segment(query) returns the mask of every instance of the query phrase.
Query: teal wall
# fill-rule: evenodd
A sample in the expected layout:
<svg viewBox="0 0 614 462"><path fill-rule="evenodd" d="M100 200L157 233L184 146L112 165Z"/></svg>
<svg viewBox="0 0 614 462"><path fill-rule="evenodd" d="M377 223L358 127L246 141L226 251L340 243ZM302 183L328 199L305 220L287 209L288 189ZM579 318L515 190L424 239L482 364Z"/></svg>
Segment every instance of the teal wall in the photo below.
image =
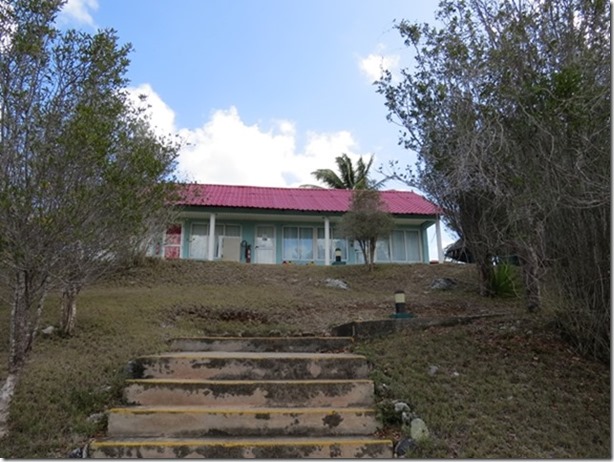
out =
<svg viewBox="0 0 614 462"><path fill-rule="evenodd" d="M267 225L274 226L275 232L275 263L280 264L284 261L283 257L282 236L284 226L292 226L322 228L324 227L324 221L320 218L316 220L307 222L281 221L269 221L241 220L223 219L217 218L215 224L218 225L240 225L241 239L246 241L251 246L252 252L252 262L254 262L255 256L255 234L257 225ZM202 219L196 219L192 218L181 220L182 224L182 243L181 256L186 259L190 257L190 244L192 225L196 223L209 226L209 217ZM421 226L399 226L394 229L405 230L419 231L420 235L421 251L422 261L428 264L429 258L427 228L436 222L432 221ZM362 262L358 259L363 255L358 247L354 249L350 243L347 244L347 264L354 264ZM297 264L313 264L323 265L325 260L293 260L292 263ZM244 251L243 247L241 250L241 261L245 261ZM330 262L335 261L332 255ZM330 227L335 227L332 223Z"/></svg>

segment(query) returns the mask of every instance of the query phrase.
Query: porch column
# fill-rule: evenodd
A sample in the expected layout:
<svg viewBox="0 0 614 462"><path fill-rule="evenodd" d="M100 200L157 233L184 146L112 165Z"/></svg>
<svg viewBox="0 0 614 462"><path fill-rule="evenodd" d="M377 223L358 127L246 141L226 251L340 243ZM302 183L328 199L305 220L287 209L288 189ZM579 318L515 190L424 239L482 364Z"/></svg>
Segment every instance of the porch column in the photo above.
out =
<svg viewBox="0 0 614 462"><path fill-rule="evenodd" d="M437 215L436 220L436 239L438 255L438 259L439 263L443 263L444 259L442 244L441 228L440 221L440 215Z"/></svg>
<svg viewBox="0 0 614 462"><path fill-rule="evenodd" d="M330 265L330 221L328 217L324 217L324 241L325 239L324 248L325 251L324 262L325 267Z"/></svg>
<svg viewBox="0 0 614 462"><path fill-rule="evenodd" d="M215 233L215 229L216 215L213 213L211 213L210 218L209 228L208 243L208 251L207 256L209 261L214 261L214 253Z"/></svg>

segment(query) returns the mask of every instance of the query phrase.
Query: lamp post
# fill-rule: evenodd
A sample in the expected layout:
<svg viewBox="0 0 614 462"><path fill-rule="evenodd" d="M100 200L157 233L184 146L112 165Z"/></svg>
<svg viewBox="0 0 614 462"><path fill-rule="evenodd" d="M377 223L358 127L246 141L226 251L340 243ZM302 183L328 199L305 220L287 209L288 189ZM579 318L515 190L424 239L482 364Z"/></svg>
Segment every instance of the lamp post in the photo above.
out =
<svg viewBox="0 0 614 462"><path fill-rule="evenodd" d="M335 261L331 264L334 265L345 265L346 263L341 260L342 256L342 252L340 248L336 248L335 251Z"/></svg>
<svg viewBox="0 0 614 462"><path fill-rule="evenodd" d="M408 312L406 308L406 301L405 292L401 290L397 290L394 294L395 309L395 313L390 316L392 318L410 318L414 316L414 315Z"/></svg>

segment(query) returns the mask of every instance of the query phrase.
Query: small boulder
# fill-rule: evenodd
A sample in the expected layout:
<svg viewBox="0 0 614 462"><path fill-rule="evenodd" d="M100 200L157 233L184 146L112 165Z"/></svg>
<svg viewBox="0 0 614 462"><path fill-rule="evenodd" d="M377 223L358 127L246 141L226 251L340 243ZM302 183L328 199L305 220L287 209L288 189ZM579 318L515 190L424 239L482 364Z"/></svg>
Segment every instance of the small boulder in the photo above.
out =
<svg viewBox="0 0 614 462"><path fill-rule="evenodd" d="M433 280L430 287L431 289L440 290L449 290L453 288L457 285L456 281L450 278L445 277L443 278L438 278Z"/></svg>
<svg viewBox="0 0 614 462"><path fill-rule="evenodd" d="M438 366L434 365L433 365L429 367L428 375L433 376L438 372L439 368Z"/></svg>
<svg viewBox="0 0 614 462"><path fill-rule="evenodd" d="M349 289L349 286L344 281L336 279L328 278L325 281L327 287L337 288L347 290Z"/></svg>
<svg viewBox="0 0 614 462"><path fill-rule="evenodd" d="M410 435L413 440L418 441L428 439L429 435L429 431L427 427L425 422L420 418L416 418L411 421L410 431Z"/></svg>
<svg viewBox="0 0 614 462"><path fill-rule="evenodd" d="M106 414L104 413L94 413L87 417L86 421L92 423L97 423L101 421L105 418Z"/></svg>
<svg viewBox="0 0 614 462"><path fill-rule="evenodd" d="M76 448L72 450L69 453L67 458L85 458L85 453L84 448Z"/></svg>
<svg viewBox="0 0 614 462"><path fill-rule="evenodd" d="M395 412L399 413L406 412L411 412L411 410L408 404L403 402L399 402L401 401L394 403L394 408Z"/></svg>
<svg viewBox="0 0 614 462"><path fill-rule="evenodd" d="M41 333L47 336L53 335L56 329L55 327L50 325L44 329L41 330Z"/></svg>
<svg viewBox="0 0 614 462"><path fill-rule="evenodd" d="M402 438L395 444L394 449L394 455L398 458L404 458L410 449L411 449L416 445L415 441L410 438Z"/></svg>

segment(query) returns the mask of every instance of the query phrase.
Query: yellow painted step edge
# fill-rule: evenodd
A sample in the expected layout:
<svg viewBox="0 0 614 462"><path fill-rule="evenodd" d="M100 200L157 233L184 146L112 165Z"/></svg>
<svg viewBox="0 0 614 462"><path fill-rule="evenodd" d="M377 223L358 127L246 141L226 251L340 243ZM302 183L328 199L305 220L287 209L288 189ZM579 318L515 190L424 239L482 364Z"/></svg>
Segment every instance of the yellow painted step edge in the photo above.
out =
<svg viewBox="0 0 614 462"><path fill-rule="evenodd" d="M140 356L139 359L198 359L202 358L209 359L264 359L268 360L272 359L297 360L315 360L334 359L338 360L365 359L367 358L363 355L348 353L338 353L284 352L261 352L257 353L245 352L170 352L166 353ZM299 354L299 356L291 356L294 354ZM223 353L223 355L218 354Z"/></svg>
<svg viewBox="0 0 614 462"><path fill-rule="evenodd" d="M241 409L233 408L213 408L209 407L205 408L189 407L156 407L142 408L138 407L112 408L106 412L118 414L143 414L166 413L227 414L283 414L285 413L294 414L375 414L376 411L372 408L245 408Z"/></svg>
<svg viewBox="0 0 614 462"><path fill-rule="evenodd" d="M201 384L205 385L210 384L235 385L271 384L352 384L350 383L364 384L373 383L373 381L368 379L341 379L337 380L333 379L327 380L209 380L187 379L159 379L129 379L125 381L130 384Z"/></svg>
<svg viewBox="0 0 614 462"><path fill-rule="evenodd" d="M138 440L124 441L120 440L112 441L93 441L90 445L91 449L107 447L116 447L121 446L126 447L149 446L167 447L186 446L209 446L238 447L245 446L252 447L256 446L258 447L288 445L296 446L323 445L379 445L383 444L392 445L392 440L357 439L347 440L326 440L314 438L307 440L285 440L267 441L247 440L228 442L230 441L192 440L158 441L154 440Z"/></svg>
<svg viewBox="0 0 614 462"><path fill-rule="evenodd" d="M214 336L210 337L180 337L172 338L171 341L182 340L259 340L263 339L268 340L273 339L271 340L304 339L310 340L313 339L323 339L327 340L334 339L340 339L354 341L353 337L349 336L304 336L306 337L298 336L290 336L268 337L264 336L246 337L217 337Z"/></svg>

